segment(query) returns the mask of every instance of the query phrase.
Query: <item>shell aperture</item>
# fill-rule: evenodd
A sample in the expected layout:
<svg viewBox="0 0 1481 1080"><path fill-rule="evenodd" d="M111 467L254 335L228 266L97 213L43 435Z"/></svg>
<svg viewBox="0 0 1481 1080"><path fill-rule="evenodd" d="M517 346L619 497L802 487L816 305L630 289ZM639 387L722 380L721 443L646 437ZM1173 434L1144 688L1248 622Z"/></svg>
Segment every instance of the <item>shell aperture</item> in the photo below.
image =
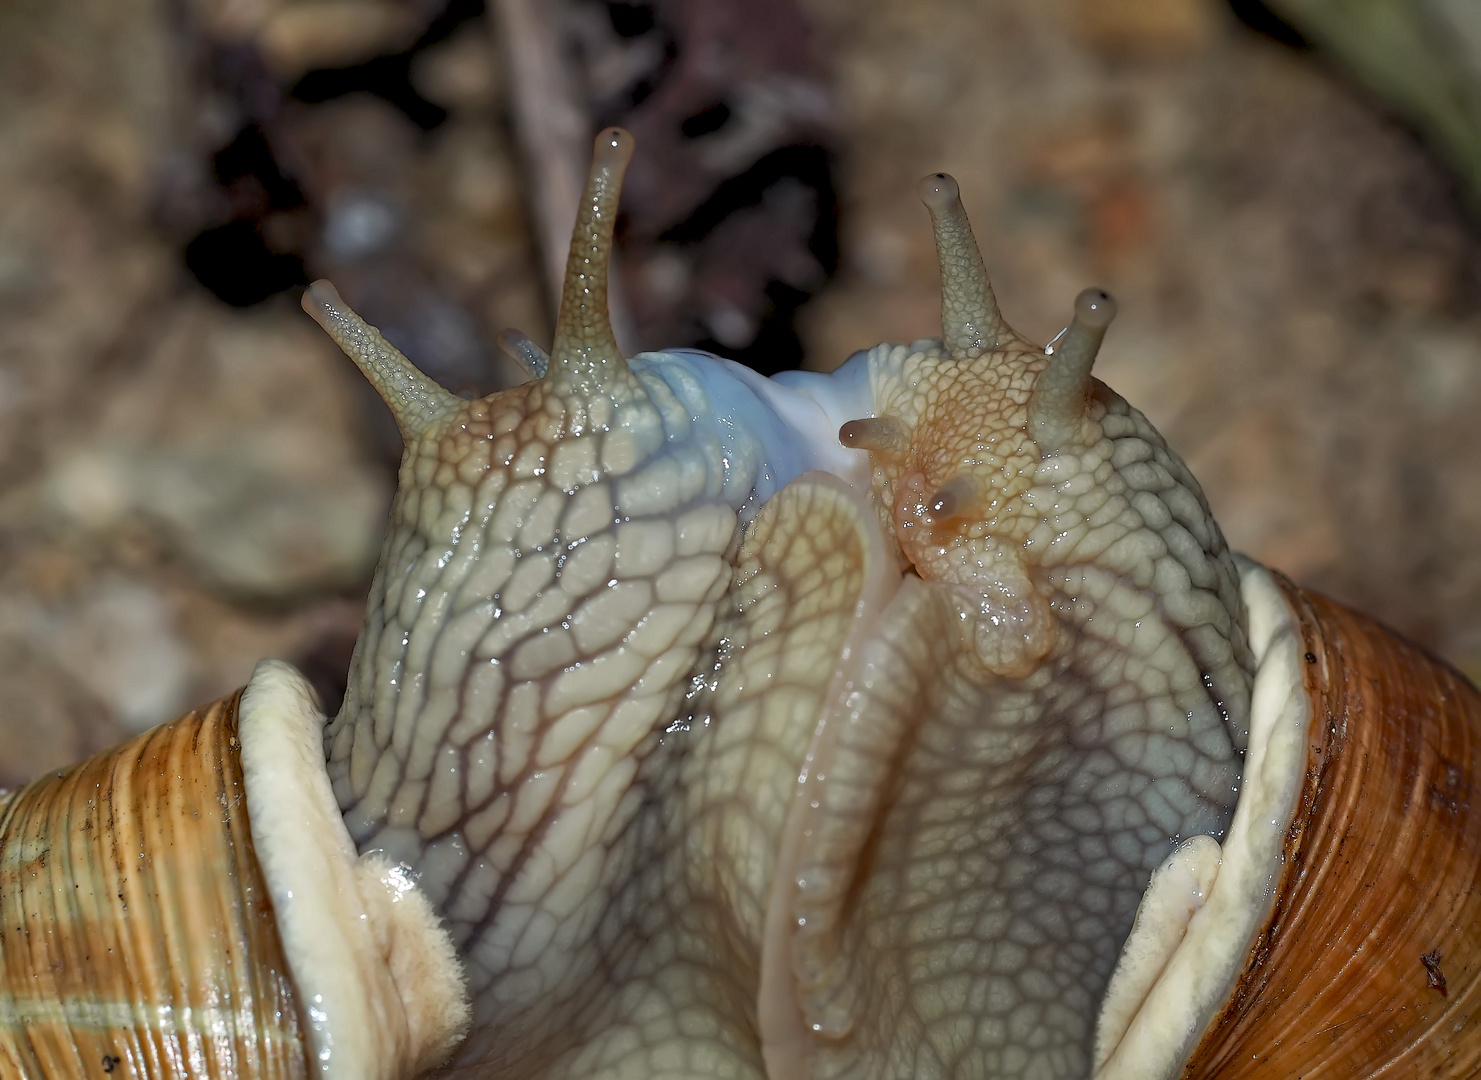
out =
<svg viewBox="0 0 1481 1080"><path fill-rule="evenodd" d="M476 1019L458 1060L522 1075L1088 1075L1096 1010L1150 874L1183 838L1223 830L1239 780L1251 671L1235 569L1196 483L1143 417L1088 375L1106 309L1088 301L1060 352L1075 368L1054 393L1037 391L1052 360L1003 322L950 177L925 184L943 263L943 340L872 348L829 376L761 377L689 352L620 357L604 314L606 261L630 136L602 133L571 253L557 334L543 378L407 426L400 485L344 705L325 733L334 791L358 847L410 865L451 933L466 968Z"/></svg>

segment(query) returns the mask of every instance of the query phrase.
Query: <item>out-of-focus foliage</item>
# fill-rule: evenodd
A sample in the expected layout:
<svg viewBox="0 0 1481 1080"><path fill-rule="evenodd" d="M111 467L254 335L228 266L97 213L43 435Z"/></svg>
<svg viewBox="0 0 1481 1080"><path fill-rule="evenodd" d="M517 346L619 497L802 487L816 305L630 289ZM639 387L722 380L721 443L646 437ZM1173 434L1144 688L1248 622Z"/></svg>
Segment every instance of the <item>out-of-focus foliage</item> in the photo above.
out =
<svg viewBox="0 0 1481 1080"><path fill-rule="evenodd" d="M1431 138L1467 183L1476 206L1481 207L1481 4L1473 0L1268 0L1271 7L1313 43L1330 54Z"/></svg>

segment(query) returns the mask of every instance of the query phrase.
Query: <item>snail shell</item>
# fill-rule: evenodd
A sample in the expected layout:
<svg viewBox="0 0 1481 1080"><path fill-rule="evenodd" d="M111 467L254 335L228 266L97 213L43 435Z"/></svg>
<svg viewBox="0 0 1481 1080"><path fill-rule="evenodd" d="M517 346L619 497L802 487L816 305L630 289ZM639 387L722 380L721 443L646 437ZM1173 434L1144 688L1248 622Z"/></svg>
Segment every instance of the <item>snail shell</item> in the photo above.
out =
<svg viewBox="0 0 1481 1080"><path fill-rule="evenodd" d="M1089 375L1115 304L1090 290L1051 349L1025 341L1000 316L953 180L940 174L923 184L944 271L942 339L870 349L827 376L792 373L772 381L700 353L620 354L605 316L607 260L630 135L599 135L550 354L517 335L503 340L533 381L476 403L442 391L318 282L304 304L386 397L407 441L401 482L342 711L327 725L292 669L265 661L244 693L8 797L0 807L0 1058L20 1074L407 1077L453 1055L453 1071L520 1077L1131 1076L1474 1075L1481 1042L1470 1013L1481 983L1476 889L1481 813L1471 802L1481 698L1459 675L1384 630L1230 555L1193 478L1142 416Z"/></svg>
<svg viewBox="0 0 1481 1080"><path fill-rule="evenodd" d="M0 1062L7 1077L263 1078L407 1076L446 1057L468 1018L453 950L422 897L383 860L355 858L318 760L322 718L306 682L287 665L265 660L246 689L18 791L0 800L0 963Z"/></svg>
<svg viewBox="0 0 1481 1080"><path fill-rule="evenodd" d="M1301 752L1304 768L1297 810L1286 833L1283 869L1270 918L1259 934L1221 1011L1217 1013L1193 1054L1185 1075L1230 1077L1351 1075L1473 1076L1481 1069L1481 1036L1476 1016L1481 990L1481 806L1473 798L1481 760L1481 696L1464 677L1371 620L1281 581L1300 634L1302 682L1313 712Z"/></svg>
<svg viewBox="0 0 1481 1080"><path fill-rule="evenodd" d="M266 1078L305 1076L307 1065L294 990L251 838L237 743L239 694L138 737L115 750L7 796L3 805L0 900L5 928L6 1013L0 1055L12 1075L81 1076L118 1069L124 1075L187 1075L182 1066L214 1076L251 1071Z"/></svg>
<svg viewBox="0 0 1481 1080"><path fill-rule="evenodd" d="M1481 1069L1481 1037L1474 1018L1481 982L1480 808L1471 798L1481 756L1481 695L1462 675L1375 622L1249 564L1245 573L1261 670L1246 776L1246 794L1212 877L1188 888L1195 871L1163 893L1182 904L1174 919L1138 921L1102 1012L1097 1077L1251 1077L1413 1075L1463 1077Z"/></svg>

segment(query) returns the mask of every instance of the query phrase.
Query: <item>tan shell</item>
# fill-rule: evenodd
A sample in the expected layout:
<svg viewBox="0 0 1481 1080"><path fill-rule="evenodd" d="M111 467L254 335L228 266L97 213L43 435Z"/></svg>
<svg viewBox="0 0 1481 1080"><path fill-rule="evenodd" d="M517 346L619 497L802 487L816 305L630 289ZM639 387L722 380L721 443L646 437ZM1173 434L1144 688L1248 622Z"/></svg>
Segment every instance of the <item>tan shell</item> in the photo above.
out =
<svg viewBox="0 0 1481 1080"><path fill-rule="evenodd" d="M1375 622L1280 579L1305 641L1305 685L1313 705L1303 789L1285 845L1286 862L1271 921L1252 948L1225 1010L1207 1030L1182 1074L1186 1077L1250 1078L1473 1077L1481 1073L1481 806L1481 694L1464 677Z"/></svg>
<svg viewBox="0 0 1481 1080"><path fill-rule="evenodd" d="M39 1077L306 1077L308 1070L297 1004L248 824L237 741L238 693L0 799L0 1074Z"/></svg>

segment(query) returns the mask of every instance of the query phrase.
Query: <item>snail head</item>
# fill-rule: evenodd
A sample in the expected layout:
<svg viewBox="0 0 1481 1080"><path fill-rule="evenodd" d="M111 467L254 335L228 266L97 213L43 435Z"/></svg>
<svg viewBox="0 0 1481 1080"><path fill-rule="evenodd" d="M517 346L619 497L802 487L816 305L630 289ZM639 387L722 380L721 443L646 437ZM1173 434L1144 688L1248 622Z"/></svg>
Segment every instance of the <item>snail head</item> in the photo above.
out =
<svg viewBox="0 0 1481 1080"><path fill-rule="evenodd" d="M886 347L871 366L876 414L842 425L840 441L871 453L875 498L904 559L924 578L956 586L991 626L1005 619L1023 632L1008 648L1003 635L978 634L984 662L998 674L1021 674L1054 649L1055 635L1046 600L1031 579L1041 551L1031 539L1042 518L1031 497L1042 464L1062 453L1084 455L1100 441L1091 366L1116 308L1103 291L1086 289L1077 300L1073 323L1047 348L1038 347L1013 330L1001 316L954 179L942 172L923 179L919 190L933 223L942 279L942 338Z"/></svg>
<svg viewBox="0 0 1481 1080"><path fill-rule="evenodd" d="M351 310L328 281L317 281L304 293L303 307L358 365L390 407L406 442L406 462L423 461L423 469L445 464L457 470L464 481L493 462L512 466L517 474L548 477L567 490L597 467L596 454L621 457L623 437L600 439L601 447L582 435L610 434L617 409L642 393L614 339L607 306L610 260L623 176L634 149L634 137L620 128L609 128L595 139L594 155L572 239L552 350L549 355L520 333L502 333L498 343L532 377L530 382L471 402L451 394L417 369L405 356ZM552 447L560 440L567 449L561 461L546 460ZM581 455L570 452L578 443L584 446Z"/></svg>

